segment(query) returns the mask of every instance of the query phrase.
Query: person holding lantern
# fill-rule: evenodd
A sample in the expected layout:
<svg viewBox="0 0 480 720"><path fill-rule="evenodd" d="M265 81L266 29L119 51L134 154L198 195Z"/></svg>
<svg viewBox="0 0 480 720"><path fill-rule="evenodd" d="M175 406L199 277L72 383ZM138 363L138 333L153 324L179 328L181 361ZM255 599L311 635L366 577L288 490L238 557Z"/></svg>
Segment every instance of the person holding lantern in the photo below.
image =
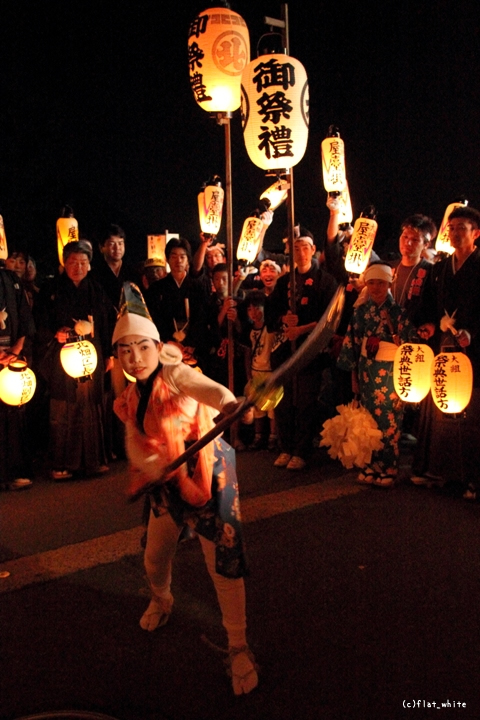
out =
<svg viewBox="0 0 480 720"><path fill-rule="evenodd" d="M412 468L412 482L418 485L442 485L448 481L463 492L465 499L480 500L480 250L475 244L480 235L480 212L472 207L459 206L448 217L448 234L454 252L433 265L422 298L419 314L422 320L419 333L423 338L431 340L435 352L451 350L458 353L465 353L470 360L473 371L473 391L463 417L450 417L441 412L429 398L421 417L419 439ZM457 439L452 445L452 436Z"/></svg>
<svg viewBox="0 0 480 720"><path fill-rule="evenodd" d="M188 527L198 534L208 570L214 584L228 638L228 665L234 693L238 695L251 692L258 684L257 667L246 640L245 590L243 578L246 566L240 521L238 489L234 466L234 451L223 439L217 438L204 446L197 454L152 490L156 508L150 512L144 561L152 598L140 621L141 629L153 631L167 623L172 610L171 577L173 560L182 529ZM126 446L132 472L132 493L138 492L145 484L161 478L164 468L183 453L187 446L198 439L214 426L213 417L217 411L226 415L237 407L236 398L228 389L182 363L182 353L175 345L162 343L157 329L151 320L138 289L126 285L123 311L115 327L112 342L125 371L137 378L115 402L115 411L126 426Z"/></svg>
<svg viewBox="0 0 480 720"><path fill-rule="evenodd" d="M68 243L63 249L64 273L42 286L35 312L37 331L37 343L36 356L41 358L39 369L48 385L50 400L50 436L51 474L53 479L60 480L71 478L74 472L81 472L89 475L107 471L104 441L104 414L103 409L104 375L112 366L110 339L115 320L115 311L103 289L89 274L92 253L90 244L82 240ZM63 346L75 336L87 337L95 348L97 359L96 369L84 382L70 377L63 368L60 357Z"/></svg>

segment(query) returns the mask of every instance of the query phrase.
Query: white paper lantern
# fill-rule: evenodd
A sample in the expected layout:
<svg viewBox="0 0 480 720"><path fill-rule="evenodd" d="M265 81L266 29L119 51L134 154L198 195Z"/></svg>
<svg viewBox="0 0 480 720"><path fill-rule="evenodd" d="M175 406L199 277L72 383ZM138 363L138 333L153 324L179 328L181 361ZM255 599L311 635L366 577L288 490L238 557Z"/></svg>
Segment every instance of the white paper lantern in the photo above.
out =
<svg viewBox="0 0 480 720"><path fill-rule="evenodd" d="M467 406L471 398L473 383L473 372L471 363L467 355L462 352L443 352L435 356L432 367L431 384L432 397L437 407L444 413L453 414L462 412Z"/></svg>
<svg viewBox="0 0 480 720"><path fill-rule="evenodd" d="M345 267L348 273L360 274L365 270L369 262L378 226L376 220L372 217L373 213L370 211L366 211L355 221L353 233L348 248L345 260Z"/></svg>
<svg viewBox="0 0 480 720"><path fill-rule="evenodd" d="M400 399L406 402L417 403L424 399L428 395L431 385L431 368L434 358L433 350L427 345L415 343L405 343L400 345L395 355L393 373L394 384L395 390Z"/></svg>
<svg viewBox="0 0 480 720"><path fill-rule="evenodd" d="M36 378L34 373L27 365L26 361L18 359L12 361L8 366L3 368L0 372L0 400L9 405L14 406L20 406L30 401L34 394L36 387Z"/></svg>
<svg viewBox="0 0 480 720"><path fill-rule="evenodd" d="M243 226L242 232L237 249L237 259L244 261L248 264L252 264L255 260L261 248L264 232L264 224L260 218L251 216L246 219Z"/></svg>
<svg viewBox="0 0 480 720"><path fill-rule="evenodd" d="M290 188L290 184L286 179L280 178L265 190L260 197L260 200L268 200L270 203L269 210L274 211L286 200Z"/></svg>
<svg viewBox="0 0 480 720"><path fill-rule="evenodd" d="M202 233L213 235L217 235L220 229L221 223L224 198L224 191L221 185L220 178L216 177L202 189L198 195L198 200L199 220Z"/></svg>
<svg viewBox="0 0 480 720"><path fill-rule="evenodd" d="M464 201L460 201L449 204L445 212L435 243L435 248L437 252L441 252L453 255L454 249L450 242L448 227L448 222L449 216L457 207L466 207L469 201L465 200Z"/></svg>
<svg viewBox="0 0 480 720"><path fill-rule="evenodd" d="M344 143L337 129L331 126L329 132L329 136L322 141L321 146L322 169L324 186L327 192L341 192L345 189L346 185L345 152Z"/></svg>
<svg viewBox="0 0 480 720"><path fill-rule="evenodd" d="M73 214L73 210L67 206L63 210L62 216L57 221L56 227L57 237L57 247L59 262L62 267L64 266L63 255L63 248L70 242L79 240L78 223Z"/></svg>
<svg viewBox="0 0 480 720"><path fill-rule="evenodd" d="M60 353L60 360L63 368L70 377L77 379L86 378L93 374L97 366L97 355L95 347L90 341L84 340L77 341L68 343L63 346Z"/></svg>

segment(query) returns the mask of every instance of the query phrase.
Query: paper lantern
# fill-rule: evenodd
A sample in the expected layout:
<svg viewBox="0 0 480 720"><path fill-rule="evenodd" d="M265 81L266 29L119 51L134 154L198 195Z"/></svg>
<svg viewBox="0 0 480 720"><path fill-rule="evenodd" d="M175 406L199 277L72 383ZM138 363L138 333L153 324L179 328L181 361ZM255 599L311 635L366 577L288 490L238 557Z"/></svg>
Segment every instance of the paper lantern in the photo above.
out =
<svg viewBox="0 0 480 720"><path fill-rule="evenodd" d="M373 246L378 225L374 218L374 209L365 210L355 222L353 233L348 248L345 260L345 267L348 273L361 274L366 268L368 264Z"/></svg>
<svg viewBox="0 0 480 720"><path fill-rule="evenodd" d="M74 216L72 208L66 205L62 212L62 216L57 221L56 229L57 231L57 246L59 262L62 267L64 266L63 255L63 249L66 244L73 241L78 241L79 237L78 228L78 223Z"/></svg>
<svg viewBox="0 0 480 720"><path fill-rule="evenodd" d="M24 404L31 400L34 394L36 387L36 378L34 373L27 365L26 361L19 359L15 359L0 371L0 400L9 405L14 406L19 406Z"/></svg>
<svg viewBox="0 0 480 720"><path fill-rule="evenodd" d="M63 368L69 376L76 379L87 378L92 375L97 366L97 355L95 347L90 341L84 340L78 340L78 341L67 343L62 347L60 354L60 360Z"/></svg>
<svg viewBox="0 0 480 720"><path fill-rule="evenodd" d="M270 203L269 209L274 212L287 198L290 187L290 183L286 179L279 179L263 192L259 200L268 200Z"/></svg>
<svg viewBox="0 0 480 720"><path fill-rule="evenodd" d="M242 121L245 145L251 161L260 168L269 171L283 171L296 165L303 157L307 146L309 117L309 94L307 74L302 64L294 58L282 54L263 55L248 64L242 75Z"/></svg>
<svg viewBox="0 0 480 720"><path fill-rule="evenodd" d="M264 224L260 218L252 216L246 219L243 226L242 232L237 249L237 259L245 261L248 264L252 264L255 260L261 248L264 232Z"/></svg>
<svg viewBox="0 0 480 720"><path fill-rule="evenodd" d="M348 182L346 182L345 188L338 196L338 200L340 211L339 217L338 219L340 224L346 223L351 224L353 217L353 213L350 195L349 191Z"/></svg>
<svg viewBox="0 0 480 720"><path fill-rule="evenodd" d="M221 223L224 198L224 191L219 177L215 176L209 183L205 185L198 195L198 200L199 220L202 233L213 235L217 235L219 231Z"/></svg>
<svg viewBox="0 0 480 720"><path fill-rule="evenodd" d="M346 181L345 158L344 143L337 128L330 126L329 131L329 136L322 141L321 146L322 167L324 187L327 192L342 192L346 186Z"/></svg>
<svg viewBox="0 0 480 720"><path fill-rule="evenodd" d="M8 257L8 252L6 236L4 226L3 218L0 214L0 259L6 260Z"/></svg>
<svg viewBox="0 0 480 720"><path fill-rule="evenodd" d="M431 368L434 357L433 351L428 345L415 343L405 343L400 345L395 355L393 373L394 384L395 390L400 399L406 402L418 403L428 395L431 385Z"/></svg>
<svg viewBox="0 0 480 720"><path fill-rule="evenodd" d="M443 352L435 356L432 367L431 382L431 390L433 399L436 405L442 412L452 414L462 412L467 406L471 398L473 383L473 374L471 362L467 356L459 350L458 352Z"/></svg>
<svg viewBox="0 0 480 720"><path fill-rule="evenodd" d="M190 83L196 101L206 112L234 112L240 105L240 93L241 73L250 60L250 45L248 29L242 17L228 8L217 7L208 9L198 14L190 25L188 37L188 55Z"/></svg>
<svg viewBox="0 0 480 720"><path fill-rule="evenodd" d="M458 207L466 207L468 204L468 200L464 199L449 204L445 212L435 243L435 248L437 252L441 252L453 255L454 249L450 242L448 227L448 219L450 214Z"/></svg>

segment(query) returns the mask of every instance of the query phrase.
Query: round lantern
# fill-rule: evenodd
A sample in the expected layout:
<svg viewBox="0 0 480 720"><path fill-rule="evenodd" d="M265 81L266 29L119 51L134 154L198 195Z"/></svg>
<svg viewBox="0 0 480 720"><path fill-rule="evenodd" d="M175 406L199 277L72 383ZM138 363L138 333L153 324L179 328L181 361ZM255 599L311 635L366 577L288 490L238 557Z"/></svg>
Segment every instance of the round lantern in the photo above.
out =
<svg viewBox="0 0 480 720"><path fill-rule="evenodd" d="M8 252L6 236L4 226L3 218L0 214L0 259L6 260L8 257Z"/></svg>
<svg viewBox="0 0 480 720"><path fill-rule="evenodd" d="M217 7L208 9L198 14L190 25L188 39L188 55L190 83L196 101L206 112L234 112L240 105L240 85L242 72L250 59L250 46L248 29L242 17L228 8Z"/></svg>
<svg viewBox="0 0 480 720"><path fill-rule="evenodd" d="M242 121L245 145L251 161L260 168L270 171L289 169L297 164L303 157L307 146L309 117L309 94L307 74L302 64L296 59L284 54L263 55L248 64L242 75Z"/></svg>
<svg viewBox="0 0 480 720"><path fill-rule="evenodd" d="M224 191L219 177L215 176L209 183L205 185L198 195L199 220L202 233L213 235L217 235L219 231L221 223L224 198Z"/></svg>
<svg viewBox="0 0 480 720"><path fill-rule="evenodd" d="M355 223L353 233L348 248L345 260L345 268L349 273L360 274L365 270L368 264L373 246L378 225L375 219L375 211L372 207L363 211Z"/></svg>
<svg viewBox="0 0 480 720"><path fill-rule="evenodd" d="M252 264L255 260L261 248L264 232L264 224L259 217L250 216L246 219L243 226L242 232L237 249L237 259L243 261L247 264Z"/></svg>
<svg viewBox="0 0 480 720"><path fill-rule="evenodd" d="M327 192L342 192L346 186L346 181L345 158L344 143L337 128L330 126L329 131L329 136L322 141L321 146L322 167L324 187Z"/></svg>
<svg viewBox="0 0 480 720"><path fill-rule="evenodd" d="M264 191L260 197L260 200L268 200L270 203L269 209L273 212L286 200L290 188L290 184L286 179L278 178L277 181Z"/></svg>
<svg viewBox="0 0 480 720"><path fill-rule="evenodd" d="M14 406L19 406L24 404L31 400L34 394L36 387L36 378L34 373L27 365L26 361L20 359L16 359L0 371L0 400L9 405Z"/></svg>
<svg viewBox="0 0 480 720"><path fill-rule="evenodd" d="M76 379L87 378L92 375L97 366L97 354L94 345L89 341L82 339L76 341L67 343L62 348L60 354L60 360L63 368L69 376Z"/></svg>
<svg viewBox="0 0 480 720"><path fill-rule="evenodd" d="M431 376L431 390L433 399L436 405L442 412L452 414L462 412L467 406L471 398L473 383L473 373L471 363L467 355L460 351L455 352L443 352L435 356L432 367Z"/></svg>
<svg viewBox="0 0 480 720"><path fill-rule="evenodd" d="M431 368L434 357L433 351L428 345L415 343L404 343L397 349L394 360L393 376L395 390L400 399L406 402L418 403L428 395L431 385Z"/></svg>
<svg viewBox="0 0 480 720"><path fill-rule="evenodd" d="M468 200L462 199L449 204L445 212L435 243L435 248L437 252L441 252L449 254L453 254L454 250L450 242L448 227L448 220L451 213L458 207L464 207L468 205Z"/></svg>
<svg viewBox="0 0 480 720"><path fill-rule="evenodd" d="M73 241L78 241L79 237L78 228L78 223L74 216L72 208L66 205L62 212L62 216L57 221L56 229L57 231L57 248L60 265L63 267L63 249L66 244Z"/></svg>

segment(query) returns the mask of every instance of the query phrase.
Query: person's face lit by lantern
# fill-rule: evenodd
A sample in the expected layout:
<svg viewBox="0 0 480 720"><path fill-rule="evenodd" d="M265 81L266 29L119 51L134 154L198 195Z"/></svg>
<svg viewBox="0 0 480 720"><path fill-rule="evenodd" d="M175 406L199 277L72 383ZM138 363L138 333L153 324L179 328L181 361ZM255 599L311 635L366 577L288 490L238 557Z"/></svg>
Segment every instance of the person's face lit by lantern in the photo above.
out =
<svg viewBox="0 0 480 720"><path fill-rule="evenodd" d="M167 259L169 265L170 265L172 276L176 279L183 279L189 268L189 260L188 255L184 249L179 247L176 247L171 250Z"/></svg>
<svg viewBox="0 0 480 720"><path fill-rule="evenodd" d="M308 272L311 268L313 255L316 251L316 247L309 241L301 238L294 240L294 260L299 272L302 273Z"/></svg>
<svg viewBox="0 0 480 720"><path fill-rule="evenodd" d="M88 256L84 253L71 253L65 261L64 264L65 271L69 279L77 286L84 280L87 275L90 268L90 262Z"/></svg>
<svg viewBox="0 0 480 720"><path fill-rule="evenodd" d="M101 247L102 253L107 261L116 262L121 261L125 253L125 239L119 236L111 235L105 242Z"/></svg>
<svg viewBox="0 0 480 720"><path fill-rule="evenodd" d="M449 221L448 228L450 243L456 250L473 251L475 245L475 241L480 235L480 231L468 218L455 218Z"/></svg>
<svg viewBox="0 0 480 720"><path fill-rule="evenodd" d="M422 253L428 244L428 241L420 230L412 227L407 226L403 228L399 241L399 247L402 258L403 264L413 265L418 263L421 259Z"/></svg>
<svg viewBox="0 0 480 720"><path fill-rule="evenodd" d="M5 261L5 267L6 269L11 271L15 271L15 264L16 260L15 257L8 257Z"/></svg>
<svg viewBox="0 0 480 720"><path fill-rule="evenodd" d="M266 263L261 266L259 274L260 279L262 280L263 284L269 294L273 290L276 284L279 274L275 267L272 263Z"/></svg>
<svg viewBox="0 0 480 720"><path fill-rule="evenodd" d="M157 368L159 363L159 351L164 343L158 343L150 338L145 338L140 335L133 334L122 337L117 344L117 354L124 371L141 383L146 381Z"/></svg>
<svg viewBox="0 0 480 720"><path fill-rule="evenodd" d="M15 258L15 262L14 271L19 278L24 278L27 266L27 262L24 256L20 253L18 253Z"/></svg>
<svg viewBox="0 0 480 720"><path fill-rule="evenodd" d="M215 290L218 296L225 299L228 295L228 272L223 270L222 271L218 271L213 274L212 279Z"/></svg>
<svg viewBox="0 0 480 720"><path fill-rule="evenodd" d="M225 257L221 249L214 248L216 249L211 249L207 251L206 257L206 261L207 267L211 270L218 264L225 262Z"/></svg>
<svg viewBox="0 0 480 720"><path fill-rule="evenodd" d="M373 301L377 305L381 305L386 300L388 293L390 283L384 280L376 279L369 279L366 283L367 288L369 296Z"/></svg>
<svg viewBox="0 0 480 720"><path fill-rule="evenodd" d="M259 329L263 327L264 321L264 305L258 305L250 304L247 308L247 313L248 317L252 324L255 329Z"/></svg>

